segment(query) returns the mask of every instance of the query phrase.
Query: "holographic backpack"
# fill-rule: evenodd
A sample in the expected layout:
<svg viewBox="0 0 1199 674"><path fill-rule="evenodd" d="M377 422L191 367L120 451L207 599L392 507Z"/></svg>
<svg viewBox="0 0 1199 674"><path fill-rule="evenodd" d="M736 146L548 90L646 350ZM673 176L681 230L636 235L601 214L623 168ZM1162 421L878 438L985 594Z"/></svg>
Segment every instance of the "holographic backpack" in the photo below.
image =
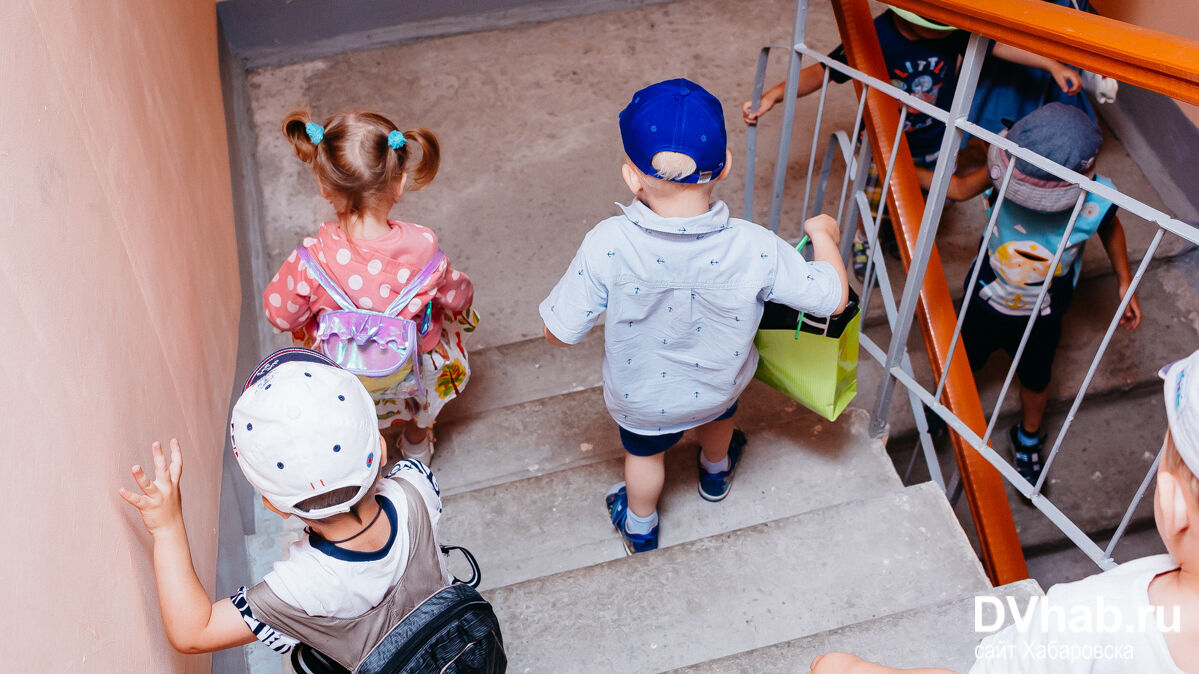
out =
<svg viewBox="0 0 1199 674"><path fill-rule="evenodd" d="M419 339L430 326L432 302L427 303L420 327L415 321L397 316L419 292L446 258L439 249L426 266L396 297L386 310L380 313L359 308L314 259L304 246L297 248L299 259L342 309L318 314L318 328L315 336L316 349L345 369L363 378L386 379L388 389L401 384L416 391L422 390L419 373Z"/></svg>

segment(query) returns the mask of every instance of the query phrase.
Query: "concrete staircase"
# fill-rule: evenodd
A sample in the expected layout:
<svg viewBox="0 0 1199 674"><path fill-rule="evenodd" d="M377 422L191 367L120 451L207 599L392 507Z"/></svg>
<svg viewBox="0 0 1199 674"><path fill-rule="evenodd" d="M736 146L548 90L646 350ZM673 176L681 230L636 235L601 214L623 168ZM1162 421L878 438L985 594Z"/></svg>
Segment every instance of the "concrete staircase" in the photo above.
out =
<svg viewBox="0 0 1199 674"><path fill-rule="evenodd" d="M660 551L629 557L607 518L602 496L621 476L623 451L598 386L602 334L596 334L571 350L554 349L538 340L484 349L472 355L475 378L438 424L438 451L433 463L445 498L441 540L471 548L483 568L483 594L494 604L503 626L512 672L617 671L802 671L814 656L831 649L849 649L896 664L945 664L964 668L979 637L971 631L972 596L994 592L1022 597L1041 593L1033 580L993 590L944 496L929 483L903 487L880 441L868 437L868 413L851 407L837 423L828 423L756 381L743 396L737 424L749 435L749 446L730 496L720 504L705 503L696 493L695 441L689 434L668 456L668 482L660 505L663 521ZM256 580L299 534L268 515L246 543ZM288 671L280 657L254 644L248 656L254 673Z"/></svg>

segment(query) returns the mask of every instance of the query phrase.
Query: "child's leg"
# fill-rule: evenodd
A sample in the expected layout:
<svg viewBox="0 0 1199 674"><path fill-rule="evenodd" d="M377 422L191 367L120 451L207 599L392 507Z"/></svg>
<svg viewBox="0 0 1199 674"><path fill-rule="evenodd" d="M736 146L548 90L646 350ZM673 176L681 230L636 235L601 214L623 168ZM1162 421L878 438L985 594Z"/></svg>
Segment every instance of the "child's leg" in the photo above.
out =
<svg viewBox="0 0 1199 674"><path fill-rule="evenodd" d="M700 426L697 430L699 442L702 449L703 458L710 463L721 463L728 455L729 447L734 428L733 417L719 419Z"/></svg>
<svg viewBox="0 0 1199 674"><path fill-rule="evenodd" d="M1021 425L1028 434L1034 435L1039 433L1049 396L1048 387L1038 393L1024 386L1020 386L1020 397L1022 405L1022 418Z"/></svg>
<svg viewBox="0 0 1199 674"><path fill-rule="evenodd" d="M634 515L643 518L648 518L656 511L658 502L664 483L665 474L664 461L665 451L649 456L637 456L626 452L625 477L629 508Z"/></svg>

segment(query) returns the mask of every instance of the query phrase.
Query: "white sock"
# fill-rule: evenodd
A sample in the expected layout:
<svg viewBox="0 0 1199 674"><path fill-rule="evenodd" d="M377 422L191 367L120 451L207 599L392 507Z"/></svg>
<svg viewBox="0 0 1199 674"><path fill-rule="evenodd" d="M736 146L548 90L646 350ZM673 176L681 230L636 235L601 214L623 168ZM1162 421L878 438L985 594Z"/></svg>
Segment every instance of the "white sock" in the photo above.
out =
<svg viewBox="0 0 1199 674"><path fill-rule="evenodd" d="M628 533L643 535L650 533L654 527L658 525L659 519L656 509L650 516L642 518L638 516L629 509L626 514L625 528Z"/></svg>
<svg viewBox="0 0 1199 674"><path fill-rule="evenodd" d="M708 461L701 451L700 456L700 462L705 471L711 474L727 471L730 467L730 461L727 454L721 461L715 462Z"/></svg>

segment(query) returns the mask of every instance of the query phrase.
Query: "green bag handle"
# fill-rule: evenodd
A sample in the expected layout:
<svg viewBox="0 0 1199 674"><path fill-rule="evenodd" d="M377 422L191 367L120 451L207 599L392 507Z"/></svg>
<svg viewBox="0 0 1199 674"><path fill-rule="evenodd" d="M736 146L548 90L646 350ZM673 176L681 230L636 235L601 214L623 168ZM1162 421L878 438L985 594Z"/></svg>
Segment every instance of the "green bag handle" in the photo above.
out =
<svg viewBox="0 0 1199 674"><path fill-rule="evenodd" d="M806 246L810 243L810 235L805 234L800 240L796 246L796 250L801 253ZM802 323L804 318L804 312L800 312L795 333L794 339L798 340L801 330Z"/></svg>

